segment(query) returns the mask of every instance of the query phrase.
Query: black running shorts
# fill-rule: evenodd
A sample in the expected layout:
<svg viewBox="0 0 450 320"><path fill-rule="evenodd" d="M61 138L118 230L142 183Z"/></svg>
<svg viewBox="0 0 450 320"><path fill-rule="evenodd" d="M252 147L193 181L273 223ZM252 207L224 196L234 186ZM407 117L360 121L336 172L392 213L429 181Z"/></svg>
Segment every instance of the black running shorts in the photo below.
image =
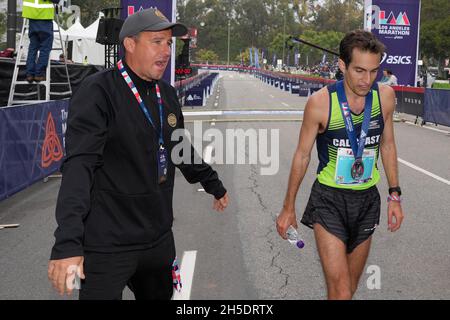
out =
<svg viewBox="0 0 450 320"><path fill-rule="evenodd" d="M305 225L311 228L317 222L329 232L343 241L347 249L347 253L351 253L356 247L371 236L379 224L380 212L380 195L376 186L374 186L366 190L351 190L335 188L320 184L317 179L313 185L308 203L301 221Z"/></svg>

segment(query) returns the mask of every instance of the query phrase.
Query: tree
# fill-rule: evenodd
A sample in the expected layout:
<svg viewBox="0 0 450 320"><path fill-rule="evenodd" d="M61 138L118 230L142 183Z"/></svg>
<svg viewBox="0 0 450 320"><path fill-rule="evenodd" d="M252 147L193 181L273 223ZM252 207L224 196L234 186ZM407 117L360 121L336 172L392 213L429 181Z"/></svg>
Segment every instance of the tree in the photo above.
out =
<svg viewBox="0 0 450 320"><path fill-rule="evenodd" d="M6 14L0 12L0 39L3 38L6 32ZM5 49L3 48L4 44L2 42L2 47L1 45L0 50Z"/></svg>
<svg viewBox="0 0 450 320"><path fill-rule="evenodd" d="M196 56L197 60L204 63L217 63L219 59L219 57L214 51L205 49L201 49L197 51Z"/></svg>
<svg viewBox="0 0 450 320"><path fill-rule="evenodd" d="M316 6L313 15L314 30L319 31L328 31L333 30L345 33L352 30L363 28L363 7L364 1L360 0L326 0L322 6Z"/></svg>
<svg viewBox="0 0 450 320"><path fill-rule="evenodd" d="M450 57L450 15L448 14L450 11L450 2L447 0L423 0L421 8L420 48L423 57L428 65L436 63L438 67L440 77L444 77L443 73L444 63L445 59Z"/></svg>
<svg viewBox="0 0 450 320"><path fill-rule="evenodd" d="M100 11L107 8L116 8L120 7L120 0L102 0L94 1L76 0L72 0L72 5L76 5L80 7L81 13L81 24L86 27L93 23L98 17Z"/></svg>
<svg viewBox="0 0 450 320"><path fill-rule="evenodd" d="M335 31L321 31L307 30L299 37L304 40L335 52L339 52L339 44L341 40L344 36L344 33ZM310 64L315 64L319 62L322 58L324 53L322 50L316 49L306 45L300 45L300 49L299 51L304 57L308 56Z"/></svg>

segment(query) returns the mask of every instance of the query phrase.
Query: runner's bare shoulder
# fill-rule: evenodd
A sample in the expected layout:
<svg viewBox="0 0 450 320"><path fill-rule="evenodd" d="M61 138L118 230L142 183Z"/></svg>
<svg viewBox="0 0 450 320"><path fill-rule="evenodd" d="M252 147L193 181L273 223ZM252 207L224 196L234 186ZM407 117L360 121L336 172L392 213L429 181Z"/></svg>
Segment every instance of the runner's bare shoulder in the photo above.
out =
<svg viewBox="0 0 450 320"><path fill-rule="evenodd" d="M329 92L327 87L323 87L323 88L317 91L312 95L308 99L305 109L305 113L309 113L309 115L315 119L315 121L319 122L322 130L325 127L328 120L329 108Z"/></svg>

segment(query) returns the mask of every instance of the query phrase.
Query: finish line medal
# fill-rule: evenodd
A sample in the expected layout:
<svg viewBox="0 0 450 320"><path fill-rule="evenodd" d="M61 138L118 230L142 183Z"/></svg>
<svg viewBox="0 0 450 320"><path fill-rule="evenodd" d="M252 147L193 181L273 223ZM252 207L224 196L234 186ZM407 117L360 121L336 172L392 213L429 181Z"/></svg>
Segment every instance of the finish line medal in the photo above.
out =
<svg viewBox="0 0 450 320"><path fill-rule="evenodd" d="M364 174L364 165L362 159L364 151L365 143L370 123L372 108L372 103L373 93L370 89L365 98L365 103L363 121L359 139L356 135L350 108L347 101L343 81L338 81L336 84L336 89L340 108L344 122L348 137L355 160L350 168L350 172L352 179L357 181L361 180Z"/></svg>
<svg viewBox="0 0 450 320"><path fill-rule="evenodd" d="M359 180L363 177L364 173L364 165L362 161L362 159L356 159L351 168L351 175L354 180Z"/></svg>

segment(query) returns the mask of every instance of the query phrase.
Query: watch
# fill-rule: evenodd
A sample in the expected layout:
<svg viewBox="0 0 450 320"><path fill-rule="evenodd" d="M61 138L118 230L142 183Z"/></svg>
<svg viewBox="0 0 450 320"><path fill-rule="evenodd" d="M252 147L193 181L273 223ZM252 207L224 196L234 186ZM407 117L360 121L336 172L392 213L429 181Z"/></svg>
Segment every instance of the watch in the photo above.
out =
<svg viewBox="0 0 450 320"><path fill-rule="evenodd" d="M389 195L393 193L393 192L397 192L399 197L400 195L401 197L402 191L401 193L401 188L398 186L394 187L389 188L388 192L389 194Z"/></svg>

